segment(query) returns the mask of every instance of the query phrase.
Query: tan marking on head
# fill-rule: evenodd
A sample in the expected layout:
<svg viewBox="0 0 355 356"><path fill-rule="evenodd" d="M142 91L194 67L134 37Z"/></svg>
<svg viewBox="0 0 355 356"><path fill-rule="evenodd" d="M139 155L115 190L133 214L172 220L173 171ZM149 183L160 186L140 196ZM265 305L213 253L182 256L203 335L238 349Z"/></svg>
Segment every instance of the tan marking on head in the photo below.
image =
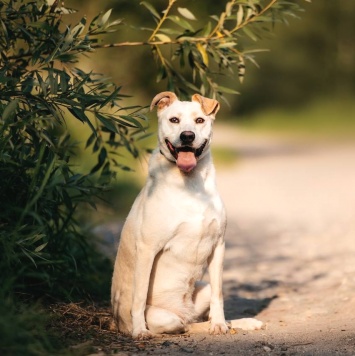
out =
<svg viewBox="0 0 355 356"><path fill-rule="evenodd" d="M162 109L167 106L171 105L175 100L179 100L178 99L174 92L165 91L167 92L162 92L156 95L153 99L151 103L150 108L151 112L153 110L155 106L158 106L158 111Z"/></svg>
<svg viewBox="0 0 355 356"><path fill-rule="evenodd" d="M196 101L201 105L202 111L203 111L205 115L215 115L218 111L220 107L220 105L218 101L217 100L204 97L198 94L194 94L192 97L192 101Z"/></svg>

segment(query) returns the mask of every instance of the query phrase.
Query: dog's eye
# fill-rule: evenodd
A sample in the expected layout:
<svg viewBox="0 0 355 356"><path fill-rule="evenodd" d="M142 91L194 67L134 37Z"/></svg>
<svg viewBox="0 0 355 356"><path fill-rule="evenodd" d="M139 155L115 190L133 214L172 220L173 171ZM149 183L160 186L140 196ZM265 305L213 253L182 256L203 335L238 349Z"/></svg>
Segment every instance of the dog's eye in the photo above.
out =
<svg viewBox="0 0 355 356"><path fill-rule="evenodd" d="M205 119L199 117L200 118L198 118L194 121L198 124L201 124L205 122Z"/></svg>
<svg viewBox="0 0 355 356"><path fill-rule="evenodd" d="M174 117L173 117L168 120L172 123L176 123L177 125L180 121L178 118Z"/></svg>

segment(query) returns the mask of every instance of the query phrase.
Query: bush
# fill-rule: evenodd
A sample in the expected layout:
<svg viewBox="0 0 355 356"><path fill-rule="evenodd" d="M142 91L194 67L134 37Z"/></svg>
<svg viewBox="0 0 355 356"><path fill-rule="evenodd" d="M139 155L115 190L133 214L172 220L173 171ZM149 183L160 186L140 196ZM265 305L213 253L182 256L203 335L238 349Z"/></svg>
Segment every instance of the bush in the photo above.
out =
<svg viewBox="0 0 355 356"><path fill-rule="evenodd" d="M25 304L16 302L5 298L0 305L0 311L1 315L0 322L0 351L2 356L24 355L29 356L36 355L49 355L58 354L59 351L63 350L63 346L56 340L55 336L50 334L46 328L49 318L39 306L30 305L31 307Z"/></svg>
<svg viewBox="0 0 355 356"><path fill-rule="evenodd" d="M108 31L118 25L119 21L108 24L108 13L95 17L84 36L85 19L73 27L62 27L62 15L71 10L58 7L56 2L50 7L43 2L9 1L0 5L2 28L1 40L0 101L1 120L0 125L0 199L2 207L0 214L0 253L3 284L11 277L11 283L16 291L37 295L64 296L68 297L84 293L85 288L83 280L88 281L102 259L93 248L89 238L76 221L75 213L80 205L95 207L95 199L105 188L115 174L113 166L121 167L116 158L118 153L117 148L124 147L134 156L139 155L132 142L144 131L145 116L140 112L140 107L129 108L130 114L120 114L128 110L118 103L125 96L119 93L121 89L97 73L87 73L74 66L79 54L91 51L90 45L97 40L97 36ZM87 147L91 147L97 159L90 172L83 174L76 172L70 162L76 148L64 126L67 119L76 119L92 128L92 134L87 139Z"/></svg>

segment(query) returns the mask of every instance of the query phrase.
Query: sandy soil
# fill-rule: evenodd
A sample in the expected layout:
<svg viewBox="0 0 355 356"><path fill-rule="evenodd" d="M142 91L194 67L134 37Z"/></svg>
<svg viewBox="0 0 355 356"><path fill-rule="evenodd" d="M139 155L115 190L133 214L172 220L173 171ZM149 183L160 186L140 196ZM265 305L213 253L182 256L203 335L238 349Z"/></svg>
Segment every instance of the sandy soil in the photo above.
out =
<svg viewBox="0 0 355 356"><path fill-rule="evenodd" d="M153 340L143 346L142 350L133 353L180 355L190 353L196 355L260 355L269 353L275 355L355 355L355 144L306 143L302 141L287 141L273 138L249 136L234 131L229 128L217 127L214 137L214 145L231 147L240 157L232 167L217 168L219 189L228 211L229 222L226 237L227 246L224 277L225 312L228 319L254 316L266 324L263 330L249 332L241 331L223 336L195 335L176 336ZM120 351L121 356L132 353Z"/></svg>
<svg viewBox="0 0 355 356"><path fill-rule="evenodd" d="M232 169L218 172L218 179L220 190L226 205L229 217L229 226L226 237L227 247L224 276L225 280L226 316L232 318L250 313L266 323L266 331L235 335L235 353L238 353L238 343L245 345L239 354L259 354L261 350L278 354L355 355L355 145L289 141L245 136L227 139L230 131L219 130L216 135L214 143L235 142L233 146L241 156L239 163Z"/></svg>

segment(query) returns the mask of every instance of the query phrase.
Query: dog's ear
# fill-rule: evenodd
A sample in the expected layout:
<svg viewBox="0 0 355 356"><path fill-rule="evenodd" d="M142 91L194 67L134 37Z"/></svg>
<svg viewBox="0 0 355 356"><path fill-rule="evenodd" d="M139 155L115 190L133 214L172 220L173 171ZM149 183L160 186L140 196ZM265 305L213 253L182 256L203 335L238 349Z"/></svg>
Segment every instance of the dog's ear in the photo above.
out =
<svg viewBox="0 0 355 356"><path fill-rule="evenodd" d="M166 91L158 94L154 97L151 103L150 108L151 112L153 110L155 106L158 106L158 111L162 109L166 106L167 106L171 105L174 101L178 99L174 92Z"/></svg>
<svg viewBox="0 0 355 356"><path fill-rule="evenodd" d="M218 101L214 99L206 98L198 94L194 94L192 97L192 101L196 101L199 103L200 103L202 110L203 111L205 115L214 115L219 111L220 105Z"/></svg>

